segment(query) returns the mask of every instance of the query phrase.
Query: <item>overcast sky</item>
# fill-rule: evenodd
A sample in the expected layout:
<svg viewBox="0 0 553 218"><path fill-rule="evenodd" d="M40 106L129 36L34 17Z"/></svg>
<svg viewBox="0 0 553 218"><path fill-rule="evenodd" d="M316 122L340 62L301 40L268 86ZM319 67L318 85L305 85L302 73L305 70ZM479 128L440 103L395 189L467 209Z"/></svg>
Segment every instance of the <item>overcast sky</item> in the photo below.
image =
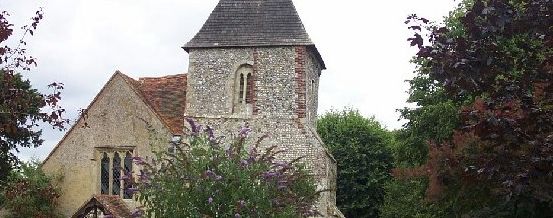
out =
<svg viewBox="0 0 553 218"><path fill-rule="evenodd" d="M219 0L50 0L46 1L28 0L0 0L0 10L8 10L12 15L9 20L20 26L27 23L29 19L40 6L44 11L44 19L33 37L28 38L29 54L38 58L38 67L26 75L39 90L45 90L46 85L54 81L66 83L62 104L68 111L69 119L76 120L79 108L85 108L115 71L119 70L134 78L146 76L160 76L187 72L188 54L180 48L196 34ZM328 69L322 73L319 97L319 115L331 109L354 108L366 116L373 116L389 129L399 129L403 122L398 121L399 115L395 110L406 106L408 84L404 81L412 77L414 66L408 62L415 53L406 40L411 35L403 21L409 14L416 13L432 20L440 20L458 3L451 0L397 0L379 1L357 0L293 0L312 41L316 44L326 63ZM33 157L43 160L65 133L46 129L44 134L45 144L38 149L24 149L19 156L26 160Z"/></svg>

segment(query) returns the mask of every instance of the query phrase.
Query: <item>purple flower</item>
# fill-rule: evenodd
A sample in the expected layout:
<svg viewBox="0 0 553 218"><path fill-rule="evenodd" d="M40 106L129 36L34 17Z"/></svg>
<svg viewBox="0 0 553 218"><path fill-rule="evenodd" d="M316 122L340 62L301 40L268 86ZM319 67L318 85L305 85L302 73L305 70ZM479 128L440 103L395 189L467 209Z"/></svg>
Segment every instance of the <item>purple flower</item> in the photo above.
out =
<svg viewBox="0 0 553 218"><path fill-rule="evenodd" d="M213 198L211 197L208 198L208 202L210 205L213 201Z"/></svg>
<svg viewBox="0 0 553 218"><path fill-rule="evenodd" d="M148 183L150 181L150 177L147 172L146 172L142 170L140 170L139 178L138 176L140 182L143 183Z"/></svg>
<svg viewBox="0 0 553 218"><path fill-rule="evenodd" d="M143 158L139 157L134 157L132 158L134 163L138 165L144 165L146 163Z"/></svg>
<svg viewBox="0 0 553 218"><path fill-rule="evenodd" d="M243 168L247 167L249 165L249 161L247 160L241 160L240 162L240 166Z"/></svg>
<svg viewBox="0 0 553 218"><path fill-rule="evenodd" d="M206 131L206 132L208 136L209 141L211 142L215 142L216 139L214 135L214 130L211 126L207 126Z"/></svg>
<svg viewBox="0 0 553 218"><path fill-rule="evenodd" d="M219 175L218 174L215 178L216 181L218 181L222 180L223 177Z"/></svg>
<svg viewBox="0 0 553 218"><path fill-rule="evenodd" d="M130 187L132 188L127 188L126 191L127 194L131 195L137 192L138 192L139 189L135 187Z"/></svg>
<svg viewBox="0 0 553 218"><path fill-rule="evenodd" d="M201 127L201 126L196 123L192 118L188 118L187 116L186 120L189 124L191 128L192 134L195 135L199 134Z"/></svg>
<svg viewBox="0 0 553 218"><path fill-rule="evenodd" d="M126 175L121 176L120 180L126 180L130 178L129 176L125 174Z"/></svg>
<svg viewBox="0 0 553 218"><path fill-rule="evenodd" d="M205 175L209 177L211 177L217 175L211 170L206 170Z"/></svg>
<svg viewBox="0 0 553 218"><path fill-rule="evenodd" d="M249 151L249 153L248 153L251 158L253 158L253 157L257 156L257 150L256 148L252 146Z"/></svg>
<svg viewBox="0 0 553 218"><path fill-rule="evenodd" d="M251 129L247 126L247 123L246 126L242 127L239 132L239 136L242 138L247 138L250 133L253 130Z"/></svg>
<svg viewBox="0 0 553 218"><path fill-rule="evenodd" d="M239 206L242 207L246 206L245 205L245 201L244 200L240 200L239 202Z"/></svg>
<svg viewBox="0 0 553 218"><path fill-rule="evenodd" d="M241 218L241 215L238 213L236 213L235 216L235 218Z"/></svg>
<svg viewBox="0 0 553 218"><path fill-rule="evenodd" d="M266 180L277 176L277 173L275 172L266 172L262 174L262 177Z"/></svg>
<svg viewBox="0 0 553 218"><path fill-rule="evenodd" d="M225 154L228 156L226 157L231 157L232 155L232 146L229 146L228 149L225 149Z"/></svg>
<svg viewBox="0 0 553 218"><path fill-rule="evenodd" d="M133 210L131 214L131 217L136 218L142 217L144 215L144 211L142 209L138 208L137 208Z"/></svg>

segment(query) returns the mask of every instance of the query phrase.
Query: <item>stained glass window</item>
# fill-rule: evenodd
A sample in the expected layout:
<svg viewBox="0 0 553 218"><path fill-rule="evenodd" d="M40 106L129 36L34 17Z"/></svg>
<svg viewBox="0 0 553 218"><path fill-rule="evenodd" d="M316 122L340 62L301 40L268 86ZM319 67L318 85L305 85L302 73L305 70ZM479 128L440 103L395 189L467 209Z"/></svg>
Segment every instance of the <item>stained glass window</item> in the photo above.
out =
<svg viewBox="0 0 553 218"><path fill-rule="evenodd" d="M101 184L101 194L109 194L109 163L110 161L108 156L107 153L103 153L103 157L101 160L101 174L100 178Z"/></svg>
<svg viewBox="0 0 553 218"><path fill-rule="evenodd" d="M112 184L113 184L112 189L112 195L119 195L120 193L120 189L121 169L121 159L118 153L116 152L114 153L112 171L113 175Z"/></svg>

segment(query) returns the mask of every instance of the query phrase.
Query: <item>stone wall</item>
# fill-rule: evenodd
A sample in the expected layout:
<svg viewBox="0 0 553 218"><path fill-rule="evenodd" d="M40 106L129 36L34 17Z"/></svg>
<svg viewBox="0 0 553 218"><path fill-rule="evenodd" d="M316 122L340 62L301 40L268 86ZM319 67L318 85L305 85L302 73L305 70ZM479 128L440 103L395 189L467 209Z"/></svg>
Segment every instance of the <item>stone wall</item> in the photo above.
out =
<svg viewBox="0 0 553 218"><path fill-rule="evenodd" d="M319 76L322 69L311 52L304 46L286 46L284 47L245 48L227 48L191 49L188 75L187 102L185 116L195 118L199 123L212 126L218 135L227 136L227 140L231 140L231 135L236 135L241 127L246 125L253 129L254 133L250 136L252 143L263 135L268 134L268 138L262 143L262 147L267 147L275 145L287 151L278 158L290 160L300 157L317 180L320 189L336 189L336 164L331 154L327 151L315 130ZM253 93L253 114L233 113L235 71L243 64L252 65L254 69L253 78L254 82ZM335 192L326 192L322 197L317 206L321 212L327 216L335 211Z"/></svg>
<svg viewBox="0 0 553 218"><path fill-rule="evenodd" d="M118 150L133 149L133 156L151 156L150 142L152 134L146 126L151 125L157 132L158 138L170 139L169 133L153 112L136 94L120 74L116 74L105 87L89 107L87 120L89 128L83 128L85 120L80 120L66 135L42 166L46 173L51 174L62 173L64 177L61 187L62 194L59 200L59 210L66 217L70 217L81 206L95 194L100 194L100 163L99 150Z"/></svg>

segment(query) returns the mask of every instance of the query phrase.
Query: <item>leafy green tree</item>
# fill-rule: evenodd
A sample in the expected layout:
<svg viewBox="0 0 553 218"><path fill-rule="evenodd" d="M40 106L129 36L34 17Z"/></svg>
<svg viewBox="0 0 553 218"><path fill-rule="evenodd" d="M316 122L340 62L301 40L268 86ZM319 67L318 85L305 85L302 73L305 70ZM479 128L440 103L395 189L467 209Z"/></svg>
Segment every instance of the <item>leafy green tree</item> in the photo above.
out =
<svg viewBox="0 0 553 218"><path fill-rule="evenodd" d="M4 206L8 211L9 213L8 217L22 217L45 218L50 218L61 217L61 215L56 212L57 200L60 195L60 190L57 185L61 178L61 176L49 177L42 171L38 162L31 162L29 163L22 163L20 167L12 172L8 179L8 183L7 186L11 188L5 190L3 194L5 199Z"/></svg>
<svg viewBox="0 0 553 218"><path fill-rule="evenodd" d="M441 143L450 140L453 134L453 130L458 126L459 119L457 114L461 104L448 98L444 90L440 85L430 78L431 68L424 66L425 60L415 57L411 62L417 65L414 78L408 81L410 85L408 103L416 105L412 107L406 107L399 110L402 119L407 120L402 129L395 131L396 142L391 149L394 157L394 168L407 168L418 167L426 163L429 155L429 142ZM386 196L382 208L382 217L443 217L454 216L452 210L452 203L445 200L441 202L428 201L426 193L428 189L429 181L425 173L416 177L404 178L395 178L387 183L385 187ZM446 26L458 30L456 21L460 15L464 14L469 3L465 1L452 11L445 21Z"/></svg>
<svg viewBox="0 0 553 218"><path fill-rule="evenodd" d="M16 155L20 147L36 147L41 145L43 141L41 138L42 131L37 128L40 123L46 123L51 124L54 128L62 130L69 120L61 118L65 110L58 105L61 95L60 90L64 88L62 83L53 83L48 86L52 89L52 93L43 94L31 87L29 80L25 79L21 73L26 71L30 71L37 63L35 58L27 54L25 37L28 35L33 35L43 17L43 13L40 9L32 19L32 23L21 28L23 31L21 38L16 41L15 46L10 46L10 39L13 40L14 29L14 25L8 21L10 15L5 11L0 11L0 189L13 167L17 166L19 160Z"/></svg>
<svg viewBox="0 0 553 218"><path fill-rule="evenodd" d="M466 1L466 9L441 25L437 25L415 15L410 16L407 22L416 33L409 39L419 50L415 58L420 69L425 69L425 78L442 92L446 100L459 109L452 116L456 123L451 131L442 131L448 135L443 141L438 137L430 141L426 163L419 167L399 172L405 176L427 176L429 183L426 195L430 199L450 202L452 215L467 215L473 217L549 217L553 207L553 180L551 167L553 124L552 116L553 86L551 79L553 72L553 28L553 4L547 0L518 0L510 1L488 0ZM430 44L426 44L422 32L427 31Z"/></svg>
<svg viewBox="0 0 553 218"><path fill-rule="evenodd" d="M333 154L337 161L337 205L346 217L378 217L380 212L379 207L383 203L384 195L384 184L391 178L390 171L393 166L393 161L391 153L389 149L393 143L393 138L390 132L385 129L373 118L365 118L357 110L346 109L342 111L332 111L320 117L317 123L317 130L325 144Z"/></svg>
<svg viewBox="0 0 553 218"><path fill-rule="evenodd" d="M263 149L259 147L262 137L254 145L247 147L246 143L250 128L241 129L238 138L230 145L224 144L213 135L213 130L209 126L204 130L190 118L191 132L183 143L175 143L175 152L162 151L157 153L157 157L150 161L140 158L135 158L135 162L145 168L139 173L137 186L128 190L140 192L138 199L144 206L145 213L150 217L153 213L158 217L298 217L307 217L319 214L314 207L320 192L316 190L315 182L299 162L300 158L290 161L278 161L275 156L283 152L275 146ZM138 210L134 214L140 216L142 212Z"/></svg>

